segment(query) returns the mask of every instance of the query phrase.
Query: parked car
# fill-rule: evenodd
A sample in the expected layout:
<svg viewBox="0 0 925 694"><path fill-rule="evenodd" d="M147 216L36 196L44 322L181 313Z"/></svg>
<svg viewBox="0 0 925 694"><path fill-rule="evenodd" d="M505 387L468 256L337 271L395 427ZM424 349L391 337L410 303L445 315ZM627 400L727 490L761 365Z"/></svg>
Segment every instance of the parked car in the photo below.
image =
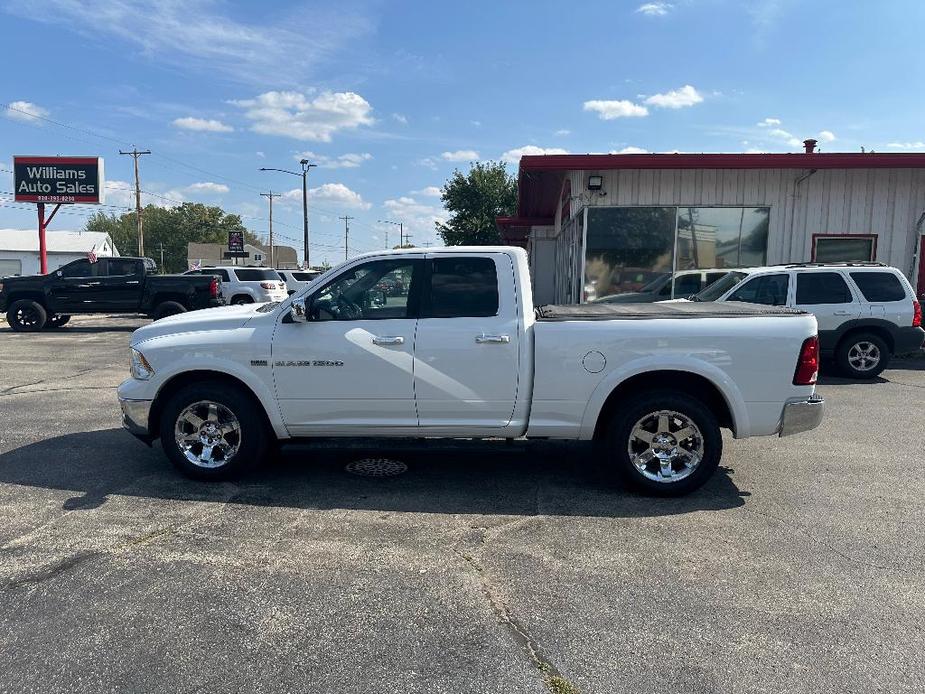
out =
<svg viewBox="0 0 925 694"><path fill-rule="evenodd" d="M833 357L842 374L856 378L874 378L886 368L892 355L914 352L921 348L925 337L922 327L921 306L911 285L900 270L877 263L812 263L736 270L693 297L695 301L745 302L802 309L816 315L822 356Z"/></svg>
<svg viewBox="0 0 925 694"><path fill-rule="evenodd" d="M259 267L231 266L216 266L187 271L187 275L211 275L216 276L221 280L222 292L222 298L226 304L237 305L252 303L262 303L282 300L288 295L285 282L275 269Z"/></svg>
<svg viewBox="0 0 925 694"><path fill-rule="evenodd" d="M39 331L46 327L57 328L65 325L73 314L105 313L110 314L145 314L156 319L179 313L221 305L219 281L214 277L187 277L180 275L157 275L155 262L149 258L119 257L104 257L92 263L87 259L76 260L49 274L42 275L4 278L0 285L0 311L6 311L7 320L14 331Z"/></svg>
<svg viewBox="0 0 925 694"><path fill-rule="evenodd" d="M309 437L532 437L598 441L600 464L626 482L658 495L681 495L703 484L716 470L722 450L721 428L731 429L735 438L792 434L818 426L824 403L813 393L819 356L815 317L792 309L728 303L549 306L534 310L526 252L515 247L382 251L352 259L329 273L328 279L277 304L232 307L171 318L137 330L131 338L131 375L118 389L125 428L146 442L159 438L169 459L187 475L208 479L226 478L257 462L274 442ZM407 292L382 304L378 283L401 276L411 278Z"/></svg>
<svg viewBox="0 0 925 694"><path fill-rule="evenodd" d="M637 291L604 296L593 300L594 303L646 303L670 299L674 297L688 297L699 292L704 288L728 274L729 270L721 269L712 269L708 270L687 270L674 273L674 283L672 283L672 273L662 273Z"/></svg>
<svg viewBox="0 0 925 694"><path fill-rule="evenodd" d="M323 272L317 271L283 270L276 270L286 284L288 294L290 295L303 288L310 282L320 276Z"/></svg>

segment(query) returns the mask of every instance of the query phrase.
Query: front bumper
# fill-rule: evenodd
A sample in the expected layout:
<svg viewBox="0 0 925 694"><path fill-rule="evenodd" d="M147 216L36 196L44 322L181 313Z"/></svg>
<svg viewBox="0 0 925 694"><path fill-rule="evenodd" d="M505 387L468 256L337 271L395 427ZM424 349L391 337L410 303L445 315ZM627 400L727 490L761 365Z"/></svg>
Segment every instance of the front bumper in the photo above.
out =
<svg viewBox="0 0 925 694"><path fill-rule="evenodd" d="M149 442L154 438L149 430L149 416L153 400L141 400L121 398L119 399L122 412L122 423L124 428L135 436L144 441Z"/></svg>
<svg viewBox="0 0 925 694"><path fill-rule="evenodd" d="M783 408L781 427L779 433L780 437L787 436L811 430L819 426L823 418L824 410L824 400L816 394L805 401L787 403Z"/></svg>

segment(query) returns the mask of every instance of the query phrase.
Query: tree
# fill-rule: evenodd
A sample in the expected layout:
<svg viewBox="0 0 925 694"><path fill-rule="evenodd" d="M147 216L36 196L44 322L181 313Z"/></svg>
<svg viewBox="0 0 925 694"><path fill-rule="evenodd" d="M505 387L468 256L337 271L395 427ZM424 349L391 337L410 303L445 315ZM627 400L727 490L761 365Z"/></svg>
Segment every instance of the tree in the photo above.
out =
<svg viewBox="0 0 925 694"><path fill-rule="evenodd" d="M436 223L437 230L447 245L491 245L501 242L495 221L497 216L509 216L515 213L517 201L517 186L515 178L508 173L503 162L484 162L476 162L465 175L457 169L443 187L441 199L451 216L446 224Z"/></svg>
<svg viewBox="0 0 925 694"><path fill-rule="evenodd" d="M243 231L247 243L261 243L255 235L246 229L238 215L225 213L221 208L197 203L184 203L176 207L166 208L149 205L143 210L145 245L145 253L159 262L161 243L164 250L164 263L163 272L180 272L187 268L187 247L190 242L226 244L228 231ZM132 256L137 254L137 240L135 211L118 216L100 212L88 219L85 227L87 231L108 232L120 254Z"/></svg>

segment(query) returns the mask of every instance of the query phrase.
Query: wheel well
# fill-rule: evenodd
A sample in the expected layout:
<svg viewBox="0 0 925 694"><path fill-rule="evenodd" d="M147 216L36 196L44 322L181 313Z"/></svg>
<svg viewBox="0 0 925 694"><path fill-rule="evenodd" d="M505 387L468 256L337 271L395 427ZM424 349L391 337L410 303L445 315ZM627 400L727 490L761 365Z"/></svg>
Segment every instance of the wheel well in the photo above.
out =
<svg viewBox="0 0 925 694"><path fill-rule="evenodd" d="M25 292L18 292L8 297L7 302L7 309L16 301L21 300L30 300L35 301L44 307L45 307L45 298L41 293L24 291Z"/></svg>
<svg viewBox="0 0 925 694"><path fill-rule="evenodd" d="M229 302L229 303L233 303L236 299L242 298L246 299L246 302L253 303L254 301L253 297L248 294L244 293L238 293L233 295Z"/></svg>
<svg viewBox="0 0 925 694"><path fill-rule="evenodd" d="M152 301L152 309L166 302L175 302L185 306L185 299L186 297L181 294L157 294Z"/></svg>
<svg viewBox="0 0 925 694"><path fill-rule="evenodd" d="M862 325L849 330L839 339L836 350L842 347L845 341L856 335L864 333L875 335L883 340L892 354L895 350L895 344L892 336L888 330L882 327L873 325Z"/></svg>
<svg viewBox="0 0 925 694"><path fill-rule="evenodd" d="M149 416L148 429L150 434L155 437L159 436L160 421L161 411L170 398L182 388L191 384L208 382L225 384L237 388L251 398L263 417L268 434L273 436L273 429L262 403L255 393L246 383L235 377L225 373L206 370L197 370L177 374L164 384L153 401Z"/></svg>
<svg viewBox="0 0 925 694"><path fill-rule="evenodd" d="M642 373L629 378L622 382L610 393L599 414L595 430L595 439L603 434L604 429L619 406L639 391L658 389L670 390L691 395L702 401L715 415L721 427L734 430L734 421L728 404L724 396L714 384L705 377L689 372L670 370L661 370Z"/></svg>

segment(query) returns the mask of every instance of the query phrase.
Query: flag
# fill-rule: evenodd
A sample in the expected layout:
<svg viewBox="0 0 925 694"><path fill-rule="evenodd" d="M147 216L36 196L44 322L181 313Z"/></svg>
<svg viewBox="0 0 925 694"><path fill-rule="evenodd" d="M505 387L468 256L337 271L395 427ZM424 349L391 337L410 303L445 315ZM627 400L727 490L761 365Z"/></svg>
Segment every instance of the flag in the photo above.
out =
<svg viewBox="0 0 925 694"><path fill-rule="evenodd" d="M87 256L88 261L92 264L97 262L98 258L95 252L95 244L88 253Z"/></svg>
<svg viewBox="0 0 925 694"><path fill-rule="evenodd" d="M201 260L200 258L197 262L193 263L191 263L189 269L192 271L196 271L201 270Z"/></svg>

